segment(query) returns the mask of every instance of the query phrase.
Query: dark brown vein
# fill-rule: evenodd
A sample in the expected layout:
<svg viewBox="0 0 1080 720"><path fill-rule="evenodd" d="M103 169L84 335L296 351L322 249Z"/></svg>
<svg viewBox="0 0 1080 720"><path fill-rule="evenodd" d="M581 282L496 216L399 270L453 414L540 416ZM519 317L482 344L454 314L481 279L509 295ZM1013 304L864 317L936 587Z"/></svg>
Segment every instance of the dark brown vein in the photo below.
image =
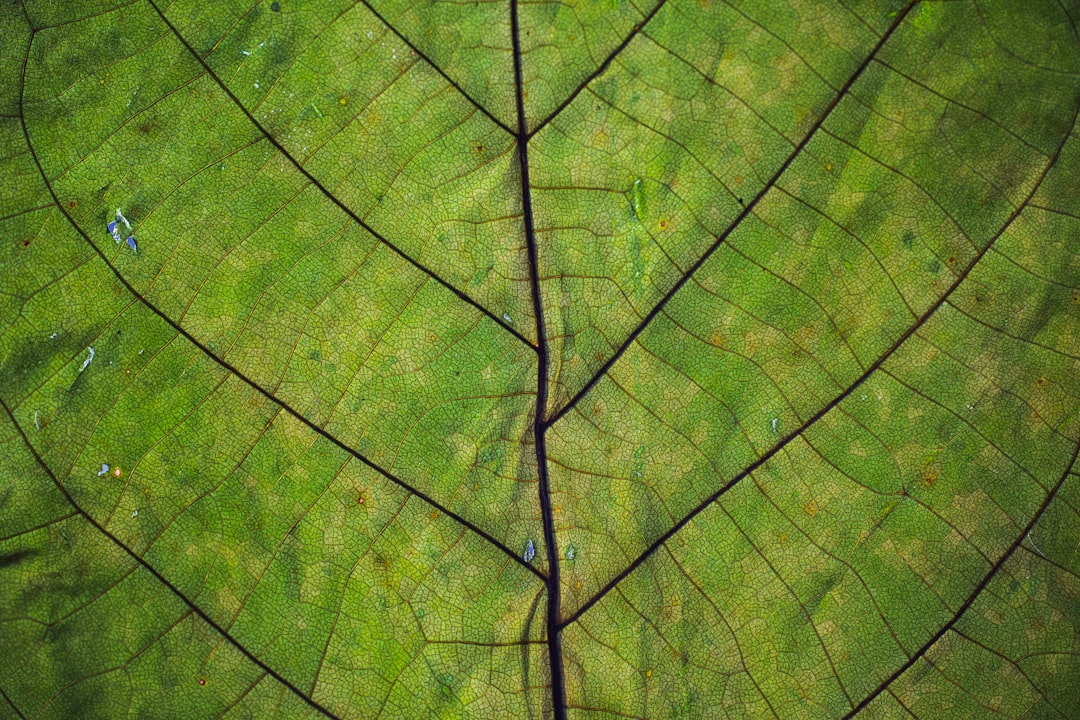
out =
<svg viewBox="0 0 1080 720"><path fill-rule="evenodd" d="M537 394L533 420L533 430L539 486L539 495L548 573L545 579L547 597L546 622L546 640L549 658L552 709L555 720L567 720L567 708L560 626L561 608L560 562L554 521L547 461L545 416L548 394L548 346L539 273L539 260L532 205L529 175L527 122L524 105L522 58L517 0L512 0L510 4L518 127L516 134L523 210L529 262L529 273L537 340Z"/></svg>

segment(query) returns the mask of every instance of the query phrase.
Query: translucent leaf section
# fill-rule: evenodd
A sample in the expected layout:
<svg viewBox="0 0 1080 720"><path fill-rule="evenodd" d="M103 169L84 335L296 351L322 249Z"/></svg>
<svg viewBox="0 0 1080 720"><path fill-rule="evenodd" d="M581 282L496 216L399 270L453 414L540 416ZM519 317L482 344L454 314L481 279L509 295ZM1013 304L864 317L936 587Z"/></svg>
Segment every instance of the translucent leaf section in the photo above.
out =
<svg viewBox="0 0 1080 720"><path fill-rule="evenodd" d="M849 78L866 63L879 38L850 13L830 12L829 27L802 33L798 22L779 23L775 29L731 5L674 0L665 4L602 74L531 142L532 180L543 292L552 347L551 410L558 410L575 395L691 267L765 189L825 113ZM807 7L803 11L821 15L823 7ZM820 42L827 28L831 42Z"/></svg>
<svg viewBox="0 0 1080 720"><path fill-rule="evenodd" d="M858 719L1080 718L1080 241L1080 8L1075 1L797 0L534 2L12 0L0 14L0 719L41 718L689 718Z"/></svg>
<svg viewBox="0 0 1080 720"><path fill-rule="evenodd" d="M523 82L526 89L523 97L528 130L533 133L571 100L589 80L604 70L614 55L625 46L662 5L664 0L637 3L624 0L611 0L607 2L567 2L543 0L539 2L522 2L519 7ZM550 71L555 67L559 68L558 74Z"/></svg>
<svg viewBox="0 0 1080 720"><path fill-rule="evenodd" d="M335 251L338 258L362 259L366 250L350 247L349 236L367 228L400 253L402 268L411 263L488 310L493 317L530 334L533 325L522 239L520 198L512 181L517 168L511 140L363 6L337 12L328 4L299 15L252 11L237 18L217 7L174 5L161 17L155 4L139 3L41 32L35 39L39 47L64 47L60 52L38 53L27 70L26 113L43 162L63 197L101 204L93 218L95 235L118 205L142 228L141 249L157 236L181 239L212 259L210 248L254 245L270 251L266 236L287 229L296 249ZM173 66L168 75L152 71L163 62ZM332 226L315 233L322 220ZM103 34L116 41L97 42Z"/></svg>
<svg viewBox="0 0 1080 720"><path fill-rule="evenodd" d="M142 716L313 718L324 717L246 656L127 553L76 512L35 461L5 412L0 419L0 445L5 459L0 507L4 512L0 532L0 660L3 676L0 689L12 717L48 718Z"/></svg>
<svg viewBox="0 0 1080 720"><path fill-rule="evenodd" d="M1074 717L1080 709L1080 700L1074 691L1080 684L1080 632L1075 621L1080 614L1076 599L1080 591L1080 566L1077 562L1076 547L1080 542L1080 519L1076 508L1080 506L1080 477L1071 474L1034 528L992 578L978 598L922 657L880 691L855 717L862 719L925 718L984 715L1011 718Z"/></svg>
<svg viewBox="0 0 1080 720"><path fill-rule="evenodd" d="M252 655L311 700L339 716L408 716L418 701L433 707L468 707L483 715L526 713L527 694L504 692L501 676L510 687L528 686L524 673L542 674L544 665L532 658L543 626L532 621L536 609L513 600L543 592L534 574L483 538L392 482L243 382L130 298L99 335L94 361L81 370L82 353L51 373L41 386L13 406L45 464L54 470L73 500L96 523L151 568Z"/></svg>
<svg viewBox="0 0 1080 720"><path fill-rule="evenodd" d="M469 3L451 2L447 0L372 0L369 4L407 39L429 58L460 86L463 92L471 97L508 128L517 128L514 82L513 42L509 5L505 0L480 0Z"/></svg>
<svg viewBox="0 0 1080 720"><path fill-rule="evenodd" d="M521 448L532 406L534 354L490 317L461 301L433 276L404 259L357 222L257 126L193 56L150 5L142 4L37 33L28 64L24 107L29 136L47 179L74 222L103 252L131 288L206 348L298 415L392 473L410 477L412 485L468 512L472 519L515 547L539 531L523 526L539 515L530 453ZM83 39L97 36L93 24L123 25L122 59ZM107 227L120 208L137 240L137 252L110 239ZM99 343L105 363L143 351L123 338L124 348ZM184 82L149 72L166 54ZM77 110L62 112L70 95L81 99ZM55 45L67 48L68 57L47 50ZM42 338L60 328L40 328ZM77 49L87 56L72 65Z"/></svg>
<svg viewBox="0 0 1080 720"><path fill-rule="evenodd" d="M941 44L956 52L967 41L987 69L986 84L1010 89L999 104L976 109L964 97L948 100L954 65L924 61L934 41L916 14L880 52L778 181L582 399L554 423L548 443L561 542L595 549L577 577L564 573L570 591L584 598L607 581L711 495L792 440L838 401L873 400L877 391L862 386L877 370L912 354L926 333L948 332L955 362L964 363L984 343L995 342L999 318L1017 313L1037 333L1041 319L1031 316L1033 298L1046 293L1043 313L1052 314L1061 292L1018 277L1010 313L975 322L953 308L969 299L970 288L1000 285L1001 252L1035 253L1054 233L1030 232L1034 207L1019 211L1043 181L1074 120L1077 102L1075 81L1067 74L1017 66L989 34L957 33ZM982 392L973 379L965 395L952 401L952 410L966 417L979 412ZM1043 121L1010 126L1010 102L1047 110ZM1044 249L1046 267L1072 259L1076 249L1063 245ZM914 416L881 431L886 446L908 435ZM938 359L931 369L960 384L954 368ZM1025 353L1016 350L1017 367L1030 367ZM1058 347L1055 334L1040 344ZM964 14L946 27L963 27ZM1026 399L1027 387L1014 393Z"/></svg>
<svg viewBox="0 0 1080 720"><path fill-rule="evenodd" d="M953 293L897 350L849 394L747 474L741 474L648 553L565 629L570 706L633 716L844 717L963 717L999 712L1007 717L1071 716L1076 698L1057 689L1071 686L1076 638L1072 560L1047 554L1073 551L1072 531L1059 532L1072 510L1080 419L1080 356L1075 249L1055 227L1076 222L1053 207L1058 180L1075 168L1078 144L1073 139L1045 184ZM1039 537L1054 539L1048 551Z"/></svg>

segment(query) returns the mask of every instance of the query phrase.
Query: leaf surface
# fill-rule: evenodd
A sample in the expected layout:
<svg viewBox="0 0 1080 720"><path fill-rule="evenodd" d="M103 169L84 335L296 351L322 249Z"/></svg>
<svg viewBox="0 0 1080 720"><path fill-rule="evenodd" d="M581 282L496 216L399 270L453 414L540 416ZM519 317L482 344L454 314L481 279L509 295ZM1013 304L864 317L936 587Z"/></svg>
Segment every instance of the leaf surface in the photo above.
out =
<svg viewBox="0 0 1080 720"><path fill-rule="evenodd" d="M1031 718L1080 718L1080 464L1080 130L1080 7L1071 2L591 2L137 2L7 2L0 18L0 226L0 717Z"/></svg>

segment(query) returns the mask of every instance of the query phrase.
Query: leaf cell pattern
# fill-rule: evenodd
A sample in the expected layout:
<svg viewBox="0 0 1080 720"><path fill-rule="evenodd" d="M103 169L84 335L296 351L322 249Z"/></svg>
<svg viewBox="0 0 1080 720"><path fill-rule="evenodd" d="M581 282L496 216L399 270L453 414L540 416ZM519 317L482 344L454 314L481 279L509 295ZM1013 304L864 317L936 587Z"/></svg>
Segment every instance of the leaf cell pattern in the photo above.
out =
<svg viewBox="0 0 1080 720"><path fill-rule="evenodd" d="M1080 4L1054 0L502 2L120 0L116 2L5 0L0 21L0 226L0 717L385 718L1080 718L1080 141ZM115 243L107 225L116 219L138 242Z"/></svg>

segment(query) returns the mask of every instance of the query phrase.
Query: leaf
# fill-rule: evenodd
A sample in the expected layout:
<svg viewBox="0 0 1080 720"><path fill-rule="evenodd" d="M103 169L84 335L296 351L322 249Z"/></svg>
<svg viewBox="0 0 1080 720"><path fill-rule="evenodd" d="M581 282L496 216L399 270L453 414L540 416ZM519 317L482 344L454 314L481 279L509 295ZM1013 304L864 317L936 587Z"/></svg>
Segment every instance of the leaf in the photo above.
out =
<svg viewBox="0 0 1080 720"><path fill-rule="evenodd" d="M0 18L0 225L0 717L926 718L1080 718L1080 192L1080 7L1074 2L876 2L660 0L648 3L222 2L7 2Z"/></svg>

